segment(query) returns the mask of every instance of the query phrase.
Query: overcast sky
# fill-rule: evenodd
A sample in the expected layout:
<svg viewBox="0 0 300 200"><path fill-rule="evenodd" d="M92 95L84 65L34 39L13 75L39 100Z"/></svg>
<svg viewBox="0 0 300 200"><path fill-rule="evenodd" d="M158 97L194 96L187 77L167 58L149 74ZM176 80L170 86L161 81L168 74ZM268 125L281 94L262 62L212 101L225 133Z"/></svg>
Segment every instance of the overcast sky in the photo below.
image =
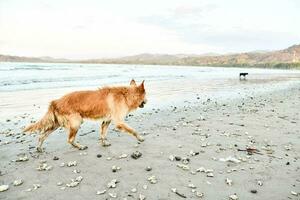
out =
<svg viewBox="0 0 300 200"><path fill-rule="evenodd" d="M142 53L197 54L212 52L222 53L280 49L285 48L291 45L300 43L300 0L170 0L22 0L0 0L0 54L6 54L24 56L46 56L83 59L88 58L117 57Z"/></svg>

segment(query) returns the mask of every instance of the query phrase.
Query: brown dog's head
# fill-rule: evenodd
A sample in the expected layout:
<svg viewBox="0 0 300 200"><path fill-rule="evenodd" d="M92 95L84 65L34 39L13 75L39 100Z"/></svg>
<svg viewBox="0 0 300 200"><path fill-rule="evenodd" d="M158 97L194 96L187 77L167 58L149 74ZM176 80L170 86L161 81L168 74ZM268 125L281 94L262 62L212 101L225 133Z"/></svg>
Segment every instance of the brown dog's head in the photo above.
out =
<svg viewBox="0 0 300 200"><path fill-rule="evenodd" d="M139 85L138 86L133 78L130 83L130 86L135 88L136 99L137 101L138 107L143 108L146 103L147 103L145 87L144 86L144 81Z"/></svg>

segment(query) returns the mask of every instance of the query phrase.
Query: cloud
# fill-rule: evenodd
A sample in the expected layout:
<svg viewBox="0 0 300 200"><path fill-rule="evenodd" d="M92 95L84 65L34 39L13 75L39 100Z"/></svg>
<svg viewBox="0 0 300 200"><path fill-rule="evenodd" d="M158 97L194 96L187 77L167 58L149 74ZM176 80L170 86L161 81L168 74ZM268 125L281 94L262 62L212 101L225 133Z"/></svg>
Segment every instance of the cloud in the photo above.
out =
<svg viewBox="0 0 300 200"><path fill-rule="evenodd" d="M5 1L0 1L0 24L2 45L0 45L1 53L9 53L17 55L40 56L47 55L51 56L76 58L111 57L131 55L141 53L202 53L215 51L221 53L253 50L260 49L274 49L283 48L294 43L299 43L300 27L295 25L300 16L295 4L289 1L253 0L238 1L232 0L225 1L213 0L189 0L185 1L177 0L157 0L147 1L133 0L129 2L113 0L109 1L91 0L82 1L76 0L54 0L50 1L38 0L19 1L15 0Z"/></svg>

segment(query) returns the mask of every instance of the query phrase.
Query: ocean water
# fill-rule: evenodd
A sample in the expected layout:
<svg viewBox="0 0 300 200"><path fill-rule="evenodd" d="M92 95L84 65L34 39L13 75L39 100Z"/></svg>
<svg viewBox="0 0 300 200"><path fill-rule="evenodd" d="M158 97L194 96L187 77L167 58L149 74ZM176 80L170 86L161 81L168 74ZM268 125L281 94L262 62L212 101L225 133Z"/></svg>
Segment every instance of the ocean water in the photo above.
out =
<svg viewBox="0 0 300 200"><path fill-rule="evenodd" d="M219 68L209 67L168 66L163 66L155 65L151 66L139 65L127 65L105 64L70 64L48 63L0 63L0 92L7 91L32 90L39 89L74 87L87 87L91 86L98 87L111 84L122 84L130 81L130 79L134 78L138 80L145 80L148 82L154 82L173 81L180 82L180 80L200 81L209 82L210 80L231 79L238 79L238 72L249 72L250 74L249 78L251 79L251 74L262 80L264 79L268 80L275 77L285 77L292 78L295 74L299 76L299 71L294 71L262 69Z"/></svg>
<svg viewBox="0 0 300 200"><path fill-rule="evenodd" d="M48 102L70 91L88 89L96 89L99 87L110 85L127 85L133 77L138 82L145 80L146 89L149 102L148 109L156 108L161 105L181 105L184 101L204 100L211 97L226 98L238 97L249 94L249 92L269 92L273 90L283 89L300 83L300 71L292 70L274 70L268 69L207 67L179 66L141 65L96 64L72 64L50 63L16 63L4 62L0 64L0 115L3 114L29 111L29 107L33 105L47 106ZM249 72L247 80L239 80L239 72Z"/></svg>

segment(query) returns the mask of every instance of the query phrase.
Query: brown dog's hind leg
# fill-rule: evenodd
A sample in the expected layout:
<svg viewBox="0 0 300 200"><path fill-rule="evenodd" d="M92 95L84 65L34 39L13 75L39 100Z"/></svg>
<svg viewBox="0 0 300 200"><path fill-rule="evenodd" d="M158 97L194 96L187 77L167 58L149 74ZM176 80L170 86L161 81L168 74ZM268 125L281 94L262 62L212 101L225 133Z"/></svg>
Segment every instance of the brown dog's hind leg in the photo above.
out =
<svg viewBox="0 0 300 200"><path fill-rule="evenodd" d="M80 150L84 150L88 148L87 146L81 145L77 142L75 142L75 138L78 131L78 129L70 128L69 133L68 139L68 143L69 143L74 147L79 149Z"/></svg>
<svg viewBox="0 0 300 200"><path fill-rule="evenodd" d="M42 145L46 138L55 130L56 130L56 128L51 130L50 130L40 134L38 141L38 145L36 149L37 149L38 152L43 152L42 147Z"/></svg>
<svg viewBox="0 0 300 200"><path fill-rule="evenodd" d="M126 124L127 123L122 122L118 122L117 124L116 122L116 128L121 131L126 132L134 136L138 141L143 142L144 140L144 138L140 136L137 132Z"/></svg>
<svg viewBox="0 0 300 200"><path fill-rule="evenodd" d="M75 138L79 128L82 122L82 118L79 116L71 116L69 119L69 130L68 143L69 143L74 147L78 148L79 150L83 150L87 149L87 146L83 146L76 142L75 143Z"/></svg>
<svg viewBox="0 0 300 200"><path fill-rule="evenodd" d="M111 145L107 140L106 136L108 127L110 126L108 125L112 122L110 120L108 121L103 121L101 127L101 132L100 139L103 146L109 146Z"/></svg>

